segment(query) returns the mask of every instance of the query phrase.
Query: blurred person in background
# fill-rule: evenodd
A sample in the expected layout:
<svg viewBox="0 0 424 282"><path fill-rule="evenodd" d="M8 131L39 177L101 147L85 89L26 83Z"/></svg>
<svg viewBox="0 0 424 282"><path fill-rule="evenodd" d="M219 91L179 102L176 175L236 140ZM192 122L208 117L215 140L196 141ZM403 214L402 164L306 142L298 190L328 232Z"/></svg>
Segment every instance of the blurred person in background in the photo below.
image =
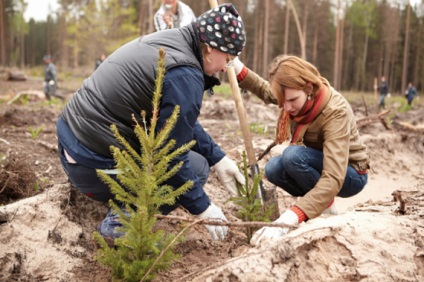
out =
<svg viewBox="0 0 424 282"><path fill-rule="evenodd" d="M44 70L44 83L43 81L44 89L44 94L49 101L52 97L56 96L57 78L57 74L55 65L53 64L52 59L50 55L46 55L43 57L44 65L45 63Z"/></svg>
<svg viewBox="0 0 424 282"><path fill-rule="evenodd" d="M157 31L173 28L179 28L187 25L197 20L192 9L181 1L177 0L163 0L162 4L154 16L154 22L156 30Z"/></svg>
<svg viewBox="0 0 424 282"><path fill-rule="evenodd" d="M380 108L386 109L385 108L385 99L388 94L389 96L389 89L388 84L386 80L385 76L382 76L380 85L378 89L380 93L380 102L379 104Z"/></svg>
<svg viewBox="0 0 424 282"><path fill-rule="evenodd" d="M413 82L409 82L408 85L408 87L405 92L405 96L407 100L408 105L411 106L413 100L416 95L417 97L417 91L415 87L412 83Z"/></svg>
<svg viewBox="0 0 424 282"><path fill-rule="evenodd" d="M105 59L106 57L104 53L103 53L99 56L100 57L96 59L95 66L95 71Z"/></svg>

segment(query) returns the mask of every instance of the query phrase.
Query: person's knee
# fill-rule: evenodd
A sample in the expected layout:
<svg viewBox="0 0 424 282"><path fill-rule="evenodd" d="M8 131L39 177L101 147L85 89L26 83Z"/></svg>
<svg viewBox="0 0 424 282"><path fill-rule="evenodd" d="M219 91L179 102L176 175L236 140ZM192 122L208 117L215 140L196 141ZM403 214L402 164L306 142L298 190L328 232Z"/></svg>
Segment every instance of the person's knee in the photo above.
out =
<svg viewBox="0 0 424 282"><path fill-rule="evenodd" d="M356 195L361 192L364 188L368 181L368 176L367 174L363 174L359 175L357 173L353 168L349 166L347 174L341 190L340 191L338 195L338 197L344 198L348 198Z"/></svg>
<svg viewBox="0 0 424 282"><path fill-rule="evenodd" d="M296 146L288 146L284 151L282 155L282 162L285 167L289 167L295 164L299 164L303 162L302 155L302 148L304 147Z"/></svg>
<svg viewBox="0 0 424 282"><path fill-rule="evenodd" d="M202 166L200 170L198 172L197 177L198 177L200 182L204 184L207 180L209 176L210 172L210 168L207 162L205 162Z"/></svg>
<svg viewBox="0 0 424 282"><path fill-rule="evenodd" d="M291 159L292 161L295 156L296 158L297 151L296 146L290 146L286 148L285 148L281 155L279 156L273 157L269 160L265 166L265 174L268 179L272 179L274 175L281 173L281 171L283 171L285 166L290 165Z"/></svg>
<svg viewBox="0 0 424 282"><path fill-rule="evenodd" d="M280 172L282 168L280 164L279 164L281 160L281 156L276 156L278 157L272 157L266 164L264 170L265 175L267 179L271 181L274 178L275 174Z"/></svg>
<svg viewBox="0 0 424 282"><path fill-rule="evenodd" d="M210 172L210 167L206 159L202 156L198 154L193 152L189 152L189 158L193 171L193 172L198 178L200 183L205 184L209 176Z"/></svg>

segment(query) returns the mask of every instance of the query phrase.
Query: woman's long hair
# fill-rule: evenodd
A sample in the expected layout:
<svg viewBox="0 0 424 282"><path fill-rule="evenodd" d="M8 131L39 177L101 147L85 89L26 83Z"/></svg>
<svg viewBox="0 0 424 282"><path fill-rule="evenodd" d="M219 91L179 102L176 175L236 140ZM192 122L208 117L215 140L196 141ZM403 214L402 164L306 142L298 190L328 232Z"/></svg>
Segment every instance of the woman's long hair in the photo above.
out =
<svg viewBox="0 0 424 282"><path fill-rule="evenodd" d="M278 95L282 95L282 100L284 100L285 88L289 88L299 90L304 90L308 94L314 96L319 92L322 87L323 78L315 66L308 62L296 56L288 55L278 55L272 62L269 68L268 79L274 93Z"/></svg>

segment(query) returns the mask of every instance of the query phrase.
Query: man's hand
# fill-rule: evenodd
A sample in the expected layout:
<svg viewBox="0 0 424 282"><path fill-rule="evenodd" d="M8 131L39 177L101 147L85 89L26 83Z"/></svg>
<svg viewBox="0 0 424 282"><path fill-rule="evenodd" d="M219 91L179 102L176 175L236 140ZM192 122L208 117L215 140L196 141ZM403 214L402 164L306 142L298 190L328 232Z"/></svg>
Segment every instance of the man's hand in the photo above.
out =
<svg viewBox="0 0 424 282"><path fill-rule="evenodd" d="M165 4L164 7L165 12L163 14L163 19L166 24L166 25L168 29L173 28L173 14L172 10L173 8L172 4Z"/></svg>
<svg viewBox="0 0 424 282"><path fill-rule="evenodd" d="M267 240L271 240L280 238L287 234L289 229L288 228L270 227L263 227L254 233L251 239L250 244L256 246ZM295 212L291 210L287 210L276 220L273 222L278 223L283 223L287 224L292 225L298 224L298 217Z"/></svg>
<svg viewBox="0 0 424 282"><path fill-rule="evenodd" d="M204 212L197 216L200 219L217 219L217 221L227 221L227 220L221 209L214 204L212 202L211 204ZM226 226L209 225L205 225L208 230L212 236L214 240L223 240L227 234L228 231L228 227Z"/></svg>
<svg viewBox="0 0 424 282"><path fill-rule="evenodd" d="M245 179L243 175L239 170L235 162L228 158L229 157L224 156L224 158L214 165L215 172L216 172L219 179L230 193L234 196L238 196L238 189L237 191L236 181L244 185L245 183Z"/></svg>
<svg viewBox="0 0 424 282"><path fill-rule="evenodd" d="M163 15L163 19L166 24L167 27L171 26L173 22L173 19L171 14L169 13L164 13Z"/></svg>

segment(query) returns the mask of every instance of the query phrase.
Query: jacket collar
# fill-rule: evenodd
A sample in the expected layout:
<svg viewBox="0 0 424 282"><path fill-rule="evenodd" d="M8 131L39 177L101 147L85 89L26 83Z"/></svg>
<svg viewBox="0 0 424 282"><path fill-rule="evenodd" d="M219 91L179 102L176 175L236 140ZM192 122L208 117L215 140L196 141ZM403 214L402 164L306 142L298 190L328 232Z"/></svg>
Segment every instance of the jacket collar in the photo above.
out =
<svg viewBox="0 0 424 282"><path fill-rule="evenodd" d="M199 36L199 35L194 23L191 24L191 25L181 28L183 35L191 37L189 42L192 42L192 48L195 55L201 66L204 78L204 91L209 90L210 95L213 95L213 87L221 84L220 80L217 77L208 75L203 72L203 68L204 66L203 61L203 57L200 45ZM189 32L184 32L184 30L186 30Z"/></svg>

